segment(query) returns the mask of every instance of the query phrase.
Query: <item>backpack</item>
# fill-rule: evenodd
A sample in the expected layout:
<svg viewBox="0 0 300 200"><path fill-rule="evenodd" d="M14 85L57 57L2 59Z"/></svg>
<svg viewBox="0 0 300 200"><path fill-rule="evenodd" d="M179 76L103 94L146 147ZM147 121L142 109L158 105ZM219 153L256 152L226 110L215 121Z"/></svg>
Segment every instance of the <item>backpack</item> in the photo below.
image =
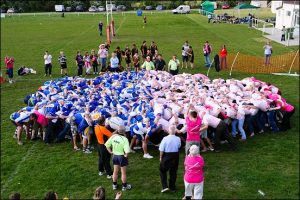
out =
<svg viewBox="0 0 300 200"><path fill-rule="evenodd" d="M218 73L220 70L220 65L219 56L217 53L214 57L215 68Z"/></svg>

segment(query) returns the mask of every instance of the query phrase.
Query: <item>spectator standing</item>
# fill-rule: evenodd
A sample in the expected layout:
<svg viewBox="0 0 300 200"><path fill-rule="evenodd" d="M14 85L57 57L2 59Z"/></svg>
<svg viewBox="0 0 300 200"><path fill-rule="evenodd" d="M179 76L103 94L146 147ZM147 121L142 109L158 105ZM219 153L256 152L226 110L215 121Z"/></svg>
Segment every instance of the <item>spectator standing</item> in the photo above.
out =
<svg viewBox="0 0 300 200"><path fill-rule="evenodd" d="M143 28L145 27L147 23L147 19L146 14L143 18L144 25Z"/></svg>
<svg viewBox="0 0 300 200"><path fill-rule="evenodd" d="M121 65L122 59L122 52L119 46L118 45L115 51L116 55L119 60L119 64Z"/></svg>
<svg viewBox="0 0 300 200"><path fill-rule="evenodd" d="M177 75L179 70L178 68L179 68L180 63L178 59L177 59L175 54L174 54L168 64L168 71L173 75Z"/></svg>
<svg viewBox="0 0 300 200"><path fill-rule="evenodd" d="M81 76L80 77L82 76L84 63L83 57L78 49L77 54L75 58L76 63L77 67L77 76Z"/></svg>
<svg viewBox="0 0 300 200"><path fill-rule="evenodd" d="M100 62L99 62L101 66L101 67L100 71L104 71L106 69L106 65L108 53L108 51L105 47L105 44L101 44L99 47L99 49L98 53L100 60L99 58Z"/></svg>
<svg viewBox="0 0 300 200"><path fill-rule="evenodd" d="M160 178L161 180L162 188L161 192L163 193L169 190L174 191L176 190L175 183L176 183L177 173L179 161L179 149L181 146L181 141L179 137L175 135L176 131L176 127L172 125L172 126L169 127L169 135L163 138L163 139L160 144L159 148L160 154ZM167 174L168 170L170 175L169 180L169 185L167 182Z"/></svg>
<svg viewBox="0 0 300 200"><path fill-rule="evenodd" d="M110 59L110 69L108 69L112 72L118 72L119 70L119 60L115 52L114 53L113 51L112 56Z"/></svg>
<svg viewBox="0 0 300 200"><path fill-rule="evenodd" d="M165 62L161 54L158 54L158 57L155 62L155 70L157 70L161 71L165 70L166 63Z"/></svg>
<svg viewBox="0 0 300 200"><path fill-rule="evenodd" d="M141 69L146 69L147 71L150 70L154 70L155 66L154 68L154 63L151 61L150 56L147 56L145 61L144 62L141 67L143 68Z"/></svg>
<svg viewBox="0 0 300 200"><path fill-rule="evenodd" d="M109 153L113 154L113 163L114 167L113 176L113 190L117 190L118 185L117 185L118 173L121 168L122 180L122 191L130 190L132 186L129 184L127 184L126 168L128 164L128 154L130 151L129 143L128 139L124 136L125 134L125 127L123 126L119 126L118 130L114 132L114 133L105 144L106 147Z"/></svg>
<svg viewBox="0 0 300 200"><path fill-rule="evenodd" d="M131 48L132 58L137 52L138 54L138 50L136 44L132 44L132 50Z"/></svg>
<svg viewBox="0 0 300 200"><path fill-rule="evenodd" d="M184 182L185 186L185 199L187 200L191 200L193 195L193 199L197 199L198 200L202 199L203 193L204 176L203 169L205 163L203 158L202 157L199 153L199 149L196 145L192 145L189 150L189 155L186 156L184 164L185 166Z"/></svg>
<svg viewBox="0 0 300 200"><path fill-rule="evenodd" d="M99 159L98 160L98 164L99 176L103 176L104 172L104 168L108 176L106 177L109 179L111 179L112 174L112 170L110 164L110 158L111 156L104 145L107 139L109 139L112 135L112 134L105 126L105 118L101 117L100 116L98 123L99 124L94 127L95 134L98 142L97 146Z"/></svg>
<svg viewBox="0 0 300 200"><path fill-rule="evenodd" d="M191 67L192 70L194 66L193 67L194 63L194 52L191 45L190 47L189 45L188 56L189 59L188 59L190 63Z"/></svg>
<svg viewBox="0 0 300 200"><path fill-rule="evenodd" d="M95 54L95 50L91 50L90 61L91 59L91 66L92 64L94 74L98 74L98 57L96 53Z"/></svg>
<svg viewBox="0 0 300 200"><path fill-rule="evenodd" d="M9 82L10 84L13 83L13 72L14 62L14 58L12 57L6 56L5 59L4 59L7 71L7 74L9 78Z"/></svg>
<svg viewBox="0 0 300 200"><path fill-rule="evenodd" d="M131 52L128 46L125 48L125 57L124 55L126 64L126 69L129 71L131 71L131 67L130 64L131 66L131 61L132 57L131 56Z"/></svg>
<svg viewBox="0 0 300 200"><path fill-rule="evenodd" d="M285 41L286 39L286 29L284 25L282 29L281 32L282 30L281 41Z"/></svg>
<svg viewBox="0 0 300 200"><path fill-rule="evenodd" d="M153 61L153 54L152 54L150 49L148 49L146 55L147 58L149 56L151 61Z"/></svg>
<svg viewBox="0 0 300 200"><path fill-rule="evenodd" d="M134 68L136 72L139 70L140 65L140 61L138 53L136 52L133 57L133 62Z"/></svg>
<svg viewBox="0 0 300 200"><path fill-rule="evenodd" d="M270 43L268 41L265 46L264 44L264 53L265 57L264 61L264 65L269 65L270 63L270 59L272 52L272 47Z"/></svg>
<svg viewBox="0 0 300 200"><path fill-rule="evenodd" d="M203 47L203 51L205 59L205 66L208 67L211 65L210 55L212 51L212 49L208 41L206 41Z"/></svg>
<svg viewBox="0 0 300 200"><path fill-rule="evenodd" d="M63 78L63 75L67 76L67 60L66 56L65 56L63 51L60 51L60 54L58 60L60 64L61 68L61 75Z"/></svg>
<svg viewBox="0 0 300 200"><path fill-rule="evenodd" d="M148 50L147 46L146 41L143 41L143 42L140 48L141 52L141 54L144 60L146 59L147 50Z"/></svg>
<svg viewBox="0 0 300 200"><path fill-rule="evenodd" d="M103 24L101 20L98 25L98 29L99 29L100 36L102 36L103 26Z"/></svg>
<svg viewBox="0 0 300 200"><path fill-rule="evenodd" d="M51 77L52 67L52 55L49 54L48 51L45 51L44 59L45 67L45 75L43 76L47 76L49 73L50 78Z"/></svg>
<svg viewBox="0 0 300 200"><path fill-rule="evenodd" d="M185 62L185 67L187 68L188 57L188 53L189 47L188 41L185 41L185 42L182 47L182 69Z"/></svg>
<svg viewBox="0 0 300 200"><path fill-rule="evenodd" d="M152 41L150 48L151 53L154 57L155 54L155 51L158 51L158 48L154 41Z"/></svg>
<svg viewBox="0 0 300 200"><path fill-rule="evenodd" d="M227 55L228 53L225 45L224 44L221 48L220 53L219 51L220 57L220 62L221 70L223 69L227 69Z"/></svg>
<svg viewBox="0 0 300 200"><path fill-rule="evenodd" d="M91 73L91 61L90 56L88 52L89 51L86 51L84 57L83 56L84 64L86 72L85 74L88 75Z"/></svg>

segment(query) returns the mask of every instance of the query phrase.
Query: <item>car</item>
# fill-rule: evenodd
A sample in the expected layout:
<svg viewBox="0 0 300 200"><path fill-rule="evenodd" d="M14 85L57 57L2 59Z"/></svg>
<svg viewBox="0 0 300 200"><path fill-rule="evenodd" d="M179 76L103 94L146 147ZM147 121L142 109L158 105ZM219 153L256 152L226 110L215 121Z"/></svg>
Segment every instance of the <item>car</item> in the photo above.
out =
<svg viewBox="0 0 300 200"><path fill-rule="evenodd" d="M116 5L114 4L106 4L106 10L111 11L109 10L116 11Z"/></svg>
<svg viewBox="0 0 300 200"><path fill-rule="evenodd" d="M126 6L122 5L119 5L116 7L117 11L125 11L126 10Z"/></svg>
<svg viewBox="0 0 300 200"><path fill-rule="evenodd" d="M103 6L99 6L98 9L99 12L104 12L105 11L105 7Z"/></svg>
<svg viewBox="0 0 300 200"><path fill-rule="evenodd" d="M6 13L6 10L5 9L1 9L0 12L2 13Z"/></svg>
<svg viewBox="0 0 300 200"><path fill-rule="evenodd" d="M153 10L153 7L151 6L147 6L146 5L145 10Z"/></svg>
<svg viewBox="0 0 300 200"><path fill-rule="evenodd" d="M77 5L75 9L77 12L83 12L84 10L82 5Z"/></svg>
<svg viewBox="0 0 300 200"><path fill-rule="evenodd" d="M229 4L225 3L222 5L222 9L229 9L230 8Z"/></svg>
<svg viewBox="0 0 300 200"><path fill-rule="evenodd" d="M98 10L99 9L95 6L91 6L88 10L90 12L97 12Z"/></svg>
<svg viewBox="0 0 300 200"><path fill-rule="evenodd" d="M73 8L71 7L66 7L65 11L68 12L74 11L73 10Z"/></svg>
<svg viewBox="0 0 300 200"><path fill-rule="evenodd" d="M179 6L175 9L172 10L172 13L175 14L186 14L190 13L190 6L188 5L181 5Z"/></svg>
<svg viewBox="0 0 300 200"><path fill-rule="evenodd" d="M13 13L15 13L15 9L13 8L9 8L7 11L8 14Z"/></svg>
<svg viewBox="0 0 300 200"><path fill-rule="evenodd" d="M161 5L158 5L156 8L157 11L165 10L165 6Z"/></svg>

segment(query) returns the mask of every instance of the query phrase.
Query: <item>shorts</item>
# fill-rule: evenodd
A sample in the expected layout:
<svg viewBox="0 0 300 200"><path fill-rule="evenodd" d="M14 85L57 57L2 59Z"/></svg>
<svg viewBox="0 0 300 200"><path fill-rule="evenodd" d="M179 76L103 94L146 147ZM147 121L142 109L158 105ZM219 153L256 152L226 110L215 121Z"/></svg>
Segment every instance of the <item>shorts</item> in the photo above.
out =
<svg viewBox="0 0 300 200"><path fill-rule="evenodd" d="M182 56L182 61L184 62L188 62L188 56Z"/></svg>
<svg viewBox="0 0 300 200"><path fill-rule="evenodd" d="M194 57L190 57L190 63L194 63Z"/></svg>
<svg viewBox="0 0 300 200"><path fill-rule="evenodd" d="M178 69L176 70L170 70L170 74L175 75L179 74L178 73Z"/></svg>
<svg viewBox="0 0 300 200"><path fill-rule="evenodd" d="M61 64L61 69L66 69L67 68L67 64L65 63L66 64Z"/></svg>
<svg viewBox="0 0 300 200"><path fill-rule="evenodd" d="M113 155L112 162L113 160L113 165L117 165L121 167L127 166L128 164L128 159L123 156L125 155Z"/></svg>
<svg viewBox="0 0 300 200"><path fill-rule="evenodd" d="M271 57L271 54L265 54L265 57Z"/></svg>
<svg viewBox="0 0 300 200"><path fill-rule="evenodd" d="M9 78L13 78L13 68L9 68L8 70L7 68L7 74Z"/></svg>
<svg viewBox="0 0 300 200"><path fill-rule="evenodd" d="M112 72L118 72L119 70L119 68L110 68L109 71Z"/></svg>
<svg viewBox="0 0 300 200"><path fill-rule="evenodd" d="M201 136L200 134L201 138L207 138L207 129L200 132Z"/></svg>

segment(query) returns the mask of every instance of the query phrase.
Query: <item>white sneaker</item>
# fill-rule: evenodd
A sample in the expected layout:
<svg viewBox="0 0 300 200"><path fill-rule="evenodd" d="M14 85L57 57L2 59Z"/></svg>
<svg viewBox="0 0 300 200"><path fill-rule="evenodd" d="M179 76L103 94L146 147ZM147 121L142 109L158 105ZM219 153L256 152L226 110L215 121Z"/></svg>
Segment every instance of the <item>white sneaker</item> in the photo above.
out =
<svg viewBox="0 0 300 200"><path fill-rule="evenodd" d="M99 176L103 176L104 174L104 172L99 172L98 174Z"/></svg>
<svg viewBox="0 0 300 200"><path fill-rule="evenodd" d="M145 155L144 153L143 158L152 159L154 157L152 156L148 153L146 154Z"/></svg>
<svg viewBox="0 0 300 200"><path fill-rule="evenodd" d="M112 179L112 176L111 175L107 175L107 179Z"/></svg>
<svg viewBox="0 0 300 200"><path fill-rule="evenodd" d="M87 149L82 152L88 154L92 153L93 152L88 149Z"/></svg>
<svg viewBox="0 0 300 200"><path fill-rule="evenodd" d="M135 151L131 149L130 148L130 153L135 153Z"/></svg>
<svg viewBox="0 0 300 200"><path fill-rule="evenodd" d="M142 147L138 146L133 147L134 150L138 150L143 148Z"/></svg>
<svg viewBox="0 0 300 200"><path fill-rule="evenodd" d="M168 191L169 189L170 188L165 188L161 190L161 193L164 193Z"/></svg>

